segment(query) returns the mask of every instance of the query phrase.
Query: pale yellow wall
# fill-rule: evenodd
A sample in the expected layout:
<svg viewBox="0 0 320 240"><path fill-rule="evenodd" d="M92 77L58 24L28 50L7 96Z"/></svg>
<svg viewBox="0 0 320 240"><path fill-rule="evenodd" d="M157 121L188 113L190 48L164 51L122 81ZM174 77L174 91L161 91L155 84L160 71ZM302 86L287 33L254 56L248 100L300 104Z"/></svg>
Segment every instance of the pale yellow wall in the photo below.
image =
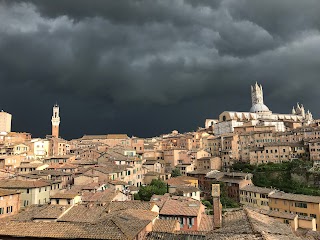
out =
<svg viewBox="0 0 320 240"><path fill-rule="evenodd" d="M307 208L305 208L295 207L295 202L299 203L299 201L295 201L279 199L275 199L271 197L270 199L269 197L269 208L273 210L285 212L285 211L290 212L296 214L301 213L306 214L309 218L311 214L315 214L318 228L317 227L318 232L320 228L320 203L307 203Z"/></svg>
<svg viewBox="0 0 320 240"><path fill-rule="evenodd" d="M240 203L243 205L261 209L269 210L269 205L268 194L263 194L256 192L252 192L248 191L240 190Z"/></svg>
<svg viewBox="0 0 320 240"><path fill-rule="evenodd" d="M27 189L21 189L21 199L20 197L21 203L21 208L35 204L42 204L50 202L50 186L46 186L48 187L35 188L31 188L29 189L29 193L27 193ZM39 192L40 188L42 190Z"/></svg>

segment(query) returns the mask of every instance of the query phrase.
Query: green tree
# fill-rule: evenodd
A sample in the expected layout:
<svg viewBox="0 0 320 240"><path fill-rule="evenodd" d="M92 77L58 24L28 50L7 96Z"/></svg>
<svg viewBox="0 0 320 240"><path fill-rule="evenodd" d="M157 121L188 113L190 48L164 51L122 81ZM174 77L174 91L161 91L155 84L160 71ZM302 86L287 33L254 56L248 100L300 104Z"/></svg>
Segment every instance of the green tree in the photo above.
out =
<svg viewBox="0 0 320 240"><path fill-rule="evenodd" d="M150 185L145 186L141 186L137 195L134 196L136 200L150 201L151 198L153 194L160 195L164 195L167 191L167 184L159 179L153 179Z"/></svg>
<svg viewBox="0 0 320 240"><path fill-rule="evenodd" d="M176 168L172 170L171 176L174 177L181 176L181 174L180 169Z"/></svg>
<svg viewBox="0 0 320 240"><path fill-rule="evenodd" d="M220 183L220 200L223 207L224 208L238 208L239 206L239 205L236 201L231 198L229 198L227 192L227 188L225 184L224 183Z"/></svg>

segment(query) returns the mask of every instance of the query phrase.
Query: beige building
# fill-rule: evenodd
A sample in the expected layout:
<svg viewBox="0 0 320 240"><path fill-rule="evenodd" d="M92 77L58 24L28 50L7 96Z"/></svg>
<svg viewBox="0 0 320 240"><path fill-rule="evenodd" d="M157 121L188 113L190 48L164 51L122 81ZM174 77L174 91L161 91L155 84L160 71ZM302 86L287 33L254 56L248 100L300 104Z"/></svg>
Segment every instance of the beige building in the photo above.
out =
<svg viewBox="0 0 320 240"><path fill-rule="evenodd" d="M11 216L18 213L20 209L20 198L21 194L19 191L4 189L0 189L0 218Z"/></svg>
<svg viewBox="0 0 320 240"><path fill-rule="evenodd" d="M198 159L197 160L197 169L204 169L217 170L221 170L222 164L221 158L219 157L203 157Z"/></svg>
<svg viewBox="0 0 320 240"><path fill-rule="evenodd" d="M0 143L11 145L12 144L16 144L26 142L31 140L31 135L30 133L22 132L8 132L10 133L1 134L0 132Z"/></svg>
<svg viewBox="0 0 320 240"><path fill-rule="evenodd" d="M311 217L300 216L296 214L286 212L269 210L271 211L264 212L264 214L265 214L279 222L284 223L289 225L293 231L297 231L298 229L306 231L307 230L316 231L317 226L316 221L316 219Z"/></svg>
<svg viewBox="0 0 320 240"><path fill-rule="evenodd" d="M21 192L21 196L20 201L21 207L26 207L30 205L37 204L42 204L50 202L50 192L56 190L60 189L60 183L50 183L46 181L42 180L27 181L17 180L1 180L0 183L0 188L3 189L10 189L17 190Z"/></svg>
<svg viewBox="0 0 320 240"><path fill-rule="evenodd" d="M262 209L269 210L269 194L270 194L276 191L274 189L258 187L253 185L248 185L241 188L240 189L240 204L251 207Z"/></svg>
<svg viewBox="0 0 320 240"><path fill-rule="evenodd" d="M81 196L77 193L70 193L66 192L62 193L59 192L50 197L50 203L53 205L64 205L62 206L70 205L74 205L80 203L81 203Z"/></svg>
<svg viewBox="0 0 320 240"><path fill-rule="evenodd" d="M143 167L147 169L145 170L148 172L153 172L164 173L165 171L165 164L164 160L147 160L143 163Z"/></svg>
<svg viewBox="0 0 320 240"><path fill-rule="evenodd" d="M213 157L217 157L221 158L221 160L222 168L226 168L239 161L240 157L239 152L240 147L239 144L239 135L237 134L230 133L228 134L224 134L220 136L211 137L207 139L208 145L210 150Z"/></svg>
<svg viewBox="0 0 320 240"><path fill-rule="evenodd" d="M316 226L318 232L320 229L320 196L311 196L298 194L294 194L286 193L278 191L269 195L269 204L270 210L287 213L295 214L302 217L308 217L316 219Z"/></svg>
<svg viewBox="0 0 320 240"><path fill-rule="evenodd" d="M28 153L30 148L25 144L19 143L21 144L17 144L13 146L13 154L15 155L26 154Z"/></svg>
<svg viewBox="0 0 320 240"><path fill-rule="evenodd" d="M172 169L179 164L179 161L177 160L182 160L183 162L187 162L188 157L187 156L187 150L177 149L172 149L168 150L165 150L164 153L164 159L165 163L171 164L170 165ZM186 161L183 161L184 160Z"/></svg>
<svg viewBox="0 0 320 240"><path fill-rule="evenodd" d="M13 171L18 167L20 166L21 162L23 162L25 158L25 156L19 155L4 155L0 156L0 168L9 170Z"/></svg>
<svg viewBox="0 0 320 240"><path fill-rule="evenodd" d="M180 169L179 170L181 174L182 175L186 176L188 172L191 172L195 170L195 165L192 163L184 163L182 162L175 166L176 169Z"/></svg>
<svg viewBox="0 0 320 240"><path fill-rule="evenodd" d="M250 164L259 164L272 162L273 163L279 163L293 160L294 159L301 159L304 155L305 157L305 149L303 144L299 143L282 143L276 142L274 143L265 143L263 147L258 147L250 149Z"/></svg>
<svg viewBox="0 0 320 240"><path fill-rule="evenodd" d="M6 112L4 112L3 109L0 113L0 133L10 133L11 131L11 125L12 115Z"/></svg>
<svg viewBox="0 0 320 240"><path fill-rule="evenodd" d="M50 142L49 155L52 156L63 156L67 154L67 145L68 145L66 140L59 138L53 137L55 138L49 138Z"/></svg>
<svg viewBox="0 0 320 240"><path fill-rule="evenodd" d="M315 165L319 165L320 163L320 139L317 139L310 141L309 144L310 160L313 161L314 166Z"/></svg>

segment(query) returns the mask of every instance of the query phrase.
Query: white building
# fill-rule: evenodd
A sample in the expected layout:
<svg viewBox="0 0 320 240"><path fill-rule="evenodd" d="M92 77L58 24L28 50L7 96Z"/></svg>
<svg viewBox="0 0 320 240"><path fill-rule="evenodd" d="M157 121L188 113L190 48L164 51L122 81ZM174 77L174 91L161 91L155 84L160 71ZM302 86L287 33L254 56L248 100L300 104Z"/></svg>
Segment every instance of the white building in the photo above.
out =
<svg viewBox="0 0 320 240"><path fill-rule="evenodd" d="M50 153L50 146L51 148L50 140L46 139L45 139L36 138L31 140L31 148L33 151L34 155L36 159L41 159L47 157L49 157Z"/></svg>
<svg viewBox="0 0 320 240"><path fill-rule="evenodd" d="M243 125L260 126L275 126L275 131L285 131L286 129L285 122L295 122L302 123L306 125L310 124L314 120L310 111L305 112L303 105L297 104L297 107L292 109L292 114L280 114L274 113L264 104L263 95L263 90L261 84L260 87L257 83L253 86L251 86L251 90L252 106L249 112L243 112L225 111L220 114L218 122L213 125L215 135L219 135L227 133L231 133L234 131L234 127L238 127ZM205 125L208 126L208 120L206 120Z"/></svg>

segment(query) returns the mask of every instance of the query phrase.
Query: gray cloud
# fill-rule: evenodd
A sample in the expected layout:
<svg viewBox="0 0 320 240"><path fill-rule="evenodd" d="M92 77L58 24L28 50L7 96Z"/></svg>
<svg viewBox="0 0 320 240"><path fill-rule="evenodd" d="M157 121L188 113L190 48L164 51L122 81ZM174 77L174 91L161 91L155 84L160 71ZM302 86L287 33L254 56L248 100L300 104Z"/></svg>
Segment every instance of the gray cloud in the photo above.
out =
<svg viewBox="0 0 320 240"><path fill-rule="evenodd" d="M66 1L14 0L16 1L0 1L0 85L17 89L18 94L28 99L27 92L49 99L58 96L66 101L66 105L71 109L71 101L79 101L96 114L97 119L113 121L112 129L117 132L124 126L117 123L125 116L124 112L130 112L131 123L144 135L153 135L152 128L144 131L138 124L142 124L140 115L148 115L156 118L170 114L171 118L186 117L181 129L188 130L196 125L200 126L205 118L217 116L221 110L248 110L250 106L249 85L257 81L264 84L266 91L266 103L277 112L286 111L296 101L305 101L305 105L316 111L316 100L319 89L318 78L320 71L318 58L320 43L319 25L320 21L320 7L318 1L278 1L256 2L241 0L201 1L166 0L152 1L143 0L129 1L90 1L74 0ZM167 129L176 128L165 121ZM102 113L102 106L106 106L108 113ZM186 106L193 107L186 114ZM100 131L93 127L90 131ZM81 122L88 122L88 117Z"/></svg>

